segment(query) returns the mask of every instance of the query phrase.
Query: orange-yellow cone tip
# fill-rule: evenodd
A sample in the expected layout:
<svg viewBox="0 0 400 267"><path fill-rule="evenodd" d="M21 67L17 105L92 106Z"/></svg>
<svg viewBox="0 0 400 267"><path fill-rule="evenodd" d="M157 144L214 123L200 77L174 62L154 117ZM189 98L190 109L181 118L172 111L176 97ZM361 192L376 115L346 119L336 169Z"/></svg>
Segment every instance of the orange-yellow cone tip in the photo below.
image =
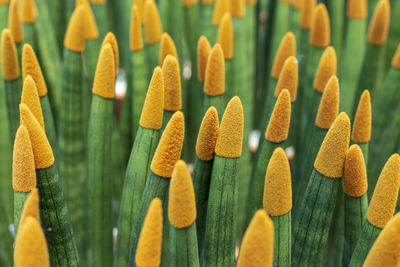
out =
<svg viewBox="0 0 400 267"><path fill-rule="evenodd" d="M300 18L300 27L304 29L310 29L312 24L312 15L316 4L316 0L303 0L303 8L301 9Z"/></svg>
<svg viewBox="0 0 400 267"><path fill-rule="evenodd" d="M347 152L345 160L343 176L343 189L346 194L353 197L360 197L366 193L368 187L366 171L366 167L363 155L361 150L358 145L352 145Z"/></svg>
<svg viewBox="0 0 400 267"><path fill-rule="evenodd" d="M21 98L21 103L26 104L39 123L42 128L45 129L44 121L43 116L42 110L38 93L36 85L34 81L30 75L28 75L25 79L24 81Z"/></svg>
<svg viewBox="0 0 400 267"><path fill-rule="evenodd" d="M39 197L38 190L37 188L33 188L31 192L28 196L24 204L19 223L19 226L22 226L25 221L28 217L32 217L36 219L38 221L40 221L39 202Z"/></svg>
<svg viewBox="0 0 400 267"><path fill-rule="evenodd" d="M265 179L264 191L263 206L266 212L271 216L280 216L285 214L289 212L292 208L292 193L291 176L289 162L283 149L282 148L278 148L274 150L274 151L267 168Z"/></svg>
<svg viewBox="0 0 400 267"><path fill-rule="evenodd" d="M16 135L14 143L13 157L12 170L12 180L13 190L21 192L28 192L32 190L32 188L36 187L36 177L35 164L33 152L29 134L27 128L21 124L18 129Z"/></svg>
<svg viewBox="0 0 400 267"><path fill-rule="evenodd" d="M367 0L349 0L347 3L347 18L350 19L364 19L368 16Z"/></svg>
<svg viewBox="0 0 400 267"><path fill-rule="evenodd" d="M198 41L197 48L197 59L198 79L202 84L203 82L204 84L207 61L211 48L210 44L207 38L204 35L200 36L200 37Z"/></svg>
<svg viewBox="0 0 400 267"><path fill-rule="evenodd" d="M244 122L243 107L239 97L235 96L229 102L227 106L223 115L215 149L215 153L219 156L227 158L235 158L240 157L242 152L243 132Z"/></svg>
<svg viewBox="0 0 400 267"><path fill-rule="evenodd" d="M162 204L159 198L154 198L151 202L148 209L139 238L135 258L135 262L138 267L155 267L160 265L161 257L162 238L163 222L163 217Z"/></svg>
<svg viewBox="0 0 400 267"><path fill-rule="evenodd" d="M332 75L336 75L337 69L337 59L335 50L332 46L328 46L330 47L326 48L320 59L318 67L315 76L314 83L313 85L315 90L321 93L323 93L323 91L328 81L332 76Z"/></svg>
<svg viewBox="0 0 400 267"><path fill-rule="evenodd" d="M360 143L365 143L370 141L371 135L371 122L372 118L371 111L371 105L370 94L368 90L365 90L362 95L360 99L358 107L354 118L352 134L351 139L353 142Z"/></svg>
<svg viewBox="0 0 400 267"><path fill-rule="evenodd" d="M85 40L85 8L80 5L76 7L70 19L66 32L64 40L64 47L72 51L77 52L83 52L84 48Z"/></svg>
<svg viewBox="0 0 400 267"><path fill-rule="evenodd" d="M241 18L245 16L245 0L232 0L231 3L231 11L232 17L239 18Z"/></svg>
<svg viewBox="0 0 400 267"><path fill-rule="evenodd" d="M399 265L400 259L400 236L399 232L400 226L400 214L396 214L387 224L378 237L374 243L364 263L363 267L374 267L378 266L395 267Z"/></svg>
<svg viewBox="0 0 400 267"><path fill-rule="evenodd" d="M341 178L343 173L344 162L346 153L348 149L350 136L350 120L346 113L342 112L333 123L331 127L328 131L320 148L314 163L314 168L320 173L327 177L334 178Z"/></svg>
<svg viewBox="0 0 400 267"><path fill-rule="evenodd" d="M198 0L182 0L182 2L183 6L187 8L192 6L198 3Z"/></svg>
<svg viewBox="0 0 400 267"><path fill-rule="evenodd" d="M284 89L288 89L290 96L291 102L295 102L296 100L297 95L298 79L298 63L297 59L293 56L291 56L286 59L281 72L279 76L277 84L275 90L275 97L278 97L282 90Z"/></svg>
<svg viewBox="0 0 400 267"><path fill-rule="evenodd" d="M214 26L218 26L223 16L226 12L231 13L231 1L229 0L216 0L213 12L212 23Z"/></svg>
<svg viewBox="0 0 400 267"><path fill-rule="evenodd" d="M164 83L162 71L160 67L156 67L154 70L148 89L141 115L139 124L144 128L157 130L161 129L163 117L164 97Z"/></svg>
<svg viewBox="0 0 400 267"><path fill-rule="evenodd" d="M38 220L32 217L27 217L23 225L19 229L16 239L14 251L14 261L17 267L48 267L50 266L48 249L46 241L45 236Z"/></svg>
<svg viewBox="0 0 400 267"><path fill-rule="evenodd" d="M367 218L370 223L379 228L383 228L393 215L395 209L400 183L400 156L397 154L393 154L388 160L385 165L380 175L370 202L367 213Z"/></svg>
<svg viewBox="0 0 400 267"><path fill-rule="evenodd" d="M9 7L8 24L8 28L9 28L16 43L21 43L23 40L23 35L22 24L19 11L18 4L17 0L12 0Z"/></svg>
<svg viewBox="0 0 400 267"><path fill-rule="evenodd" d="M213 0L201 0L201 3L204 5L209 5L213 3Z"/></svg>
<svg viewBox="0 0 400 267"><path fill-rule="evenodd" d="M35 1L36 0L21 0L21 16L22 22L26 24L30 24L34 23L38 15L36 6Z"/></svg>
<svg viewBox="0 0 400 267"><path fill-rule="evenodd" d="M171 37L168 33L163 33L161 39L160 49L159 54L159 66L163 66L164 61L168 54L169 55L174 56L177 60L178 58L178 56L175 44Z"/></svg>
<svg viewBox="0 0 400 267"><path fill-rule="evenodd" d="M224 59L228 60L233 58L233 56L234 34L232 20L230 13L225 13L221 20L221 22L219 26L218 36L218 40L217 42L221 45L224 55Z"/></svg>
<svg viewBox="0 0 400 267"><path fill-rule="evenodd" d="M41 169L50 167L54 162L54 157L53 152L43 129L32 113L29 109L25 104L20 104L19 109L20 107L20 114L21 124L25 126L29 133L30 139L32 144L32 148L34 156L35 164L36 169Z"/></svg>
<svg viewBox="0 0 400 267"><path fill-rule="evenodd" d="M2 70L3 78L6 80L13 80L17 79L20 75L17 51L15 45L14 39L9 29L3 29L1 39L1 54Z"/></svg>
<svg viewBox="0 0 400 267"><path fill-rule="evenodd" d="M399 69L400 69L400 45L398 45L398 46L395 53L394 57L393 57L391 65L396 68Z"/></svg>
<svg viewBox="0 0 400 267"><path fill-rule="evenodd" d="M217 43L211 50L209 54L205 71L204 91L207 95L211 96L215 96L224 94L225 90L225 67L224 56L221 45Z"/></svg>
<svg viewBox="0 0 400 267"><path fill-rule="evenodd" d="M97 26L93 12L89 2L89 0L76 0L76 6L82 5L84 7L85 15L84 14L85 20L85 32L84 36L86 40L93 40L97 39L99 35Z"/></svg>
<svg viewBox="0 0 400 267"><path fill-rule="evenodd" d="M143 43L141 27L141 22L140 13L138 7L135 5L133 5L131 13L130 32L130 49L133 51L138 51L142 49L143 47Z"/></svg>
<svg viewBox="0 0 400 267"><path fill-rule="evenodd" d="M112 48L110 44L107 44L101 49L97 65L94 79L92 93L105 98L114 98L115 94L115 71L114 54Z"/></svg>
<svg viewBox="0 0 400 267"><path fill-rule="evenodd" d="M214 158L214 152L219 130L218 112L215 107L210 107L207 111L203 118L198 135L197 139L196 148L196 154L198 158L204 161L208 161Z"/></svg>
<svg viewBox="0 0 400 267"><path fill-rule="evenodd" d="M287 139L289 130L291 113L291 107L290 94L288 90L284 89L280 94L277 100L269 121L267 129L265 135L265 139L271 142L277 143L282 142Z"/></svg>
<svg viewBox="0 0 400 267"><path fill-rule="evenodd" d="M256 212L249 225L244 235L242 242L239 256L238 261L236 267L251 267L268 266L272 266L273 259L274 237L274 228L272 220L271 220L263 209L261 209Z"/></svg>
<svg viewBox="0 0 400 267"><path fill-rule="evenodd" d="M162 135L152 160L151 167L152 172L157 175L163 177L167 178L171 177L174 165L180 157L183 143L184 133L184 116L182 112L179 111L174 113L167 125Z"/></svg>
<svg viewBox="0 0 400 267"><path fill-rule="evenodd" d="M143 19L146 45L147 44L154 44L160 42L162 33L162 28L160 16L157 7L154 0L146 0L145 2Z"/></svg>
<svg viewBox="0 0 400 267"><path fill-rule="evenodd" d="M319 3L313 12L310 31L309 42L312 46L323 48L330 44L330 20L328 12L326 7L323 3Z"/></svg>
<svg viewBox="0 0 400 267"><path fill-rule="evenodd" d="M379 1L376 7L368 29L368 43L375 45L381 45L386 42L387 37L389 28L390 20L390 4L389 0L383 0Z"/></svg>
<svg viewBox="0 0 400 267"><path fill-rule="evenodd" d="M315 122L316 126L322 129L329 129L337 117L339 109L339 82L336 76L332 76L327 83L322 95L317 114Z"/></svg>
<svg viewBox="0 0 400 267"><path fill-rule="evenodd" d="M119 49L117 40L115 36L112 32L108 32L105 37L102 43L101 48L103 48L106 44L110 44L113 51L114 57L115 70L115 74L117 74L119 70Z"/></svg>
<svg viewBox="0 0 400 267"><path fill-rule="evenodd" d="M35 84L37 88L39 97L43 97L43 96L47 95L47 86L41 69L37 58L32 48L29 44L24 44L23 48L22 59L22 69L23 79L25 79L29 74L35 82Z"/></svg>
<svg viewBox="0 0 400 267"><path fill-rule="evenodd" d="M168 217L171 224L172 225L177 228L184 228L188 227L193 224L196 218L196 210L195 197L192 179L189 171L184 161L179 160L174 167L171 179L169 190L168 213Z"/></svg>
<svg viewBox="0 0 400 267"><path fill-rule="evenodd" d="M163 63L162 71L164 79L164 110L171 111L176 111L180 110L182 106L181 99L181 83L179 65L177 58L168 54Z"/></svg>
<svg viewBox="0 0 400 267"><path fill-rule="evenodd" d="M287 58L291 56L296 56L296 40L294 34L291 32L287 32L283 38L280 44L276 54L272 68L271 75L273 78L278 79L284 64Z"/></svg>
<svg viewBox="0 0 400 267"><path fill-rule="evenodd" d="M9 0L0 0L0 5L5 5L9 3Z"/></svg>

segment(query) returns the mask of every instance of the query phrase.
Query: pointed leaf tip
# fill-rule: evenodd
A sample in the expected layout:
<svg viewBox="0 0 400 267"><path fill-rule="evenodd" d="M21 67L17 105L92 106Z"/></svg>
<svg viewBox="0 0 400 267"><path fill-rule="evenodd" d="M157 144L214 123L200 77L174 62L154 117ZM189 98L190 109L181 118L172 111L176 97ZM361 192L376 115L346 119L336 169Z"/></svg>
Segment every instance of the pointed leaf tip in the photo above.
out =
<svg viewBox="0 0 400 267"><path fill-rule="evenodd" d="M43 96L47 95L47 86L41 69L38 60L32 47L28 44L24 44L23 48L22 59L22 65L23 79L25 79L29 74L35 82L36 86L38 90L39 97L43 97Z"/></svg>
<svg viewBox="0 0 400 267"><path fill-rule="evenodd" d="M77 52L83 52L85 44L85 8L79 4L75 9L72 15L68 24L65 36L64 43L64 47L72 51Z"/></svg>
<svg viewBox="0 0 400 267"><path fill-rule="evenodd" d="M172 225L177 228L184 228L188 227L194 223L196 219L196 212L195 197L192 179L189 171L184 161L180 160L176 163L173 171L169 189L168 214L169 220Z"/></svg>
<svg viewBox="0 0 400 267"><path fill-rule="evenodd" d="M304 29L310 29L312 24L312 16L316 3L317 0L302 0L304 1L302 11L301 9L300 18L300 27Z"/></svg>
<svg viewBox="0 0 400 267"><path fill-rule="evenodd" d="M32 217L36 219L38 221L40 221L39 202L39 195L38 190L37 188L33 188L31 192L28 196L24 204L19 223L19 227L21 227L24 223L28 217Z"/></svg>
<svg viewBox="0 0 400 267"><path fill-rule="evenodd" d="M164 79L164 110L171 111L177 111L182 108L181 89L181 82L179 64L177 58L168 54L165 59L163 64L162 71Z"/></svg>
<svg viewBox="0 0 400 267"><path fill-rule="evenodd" d="M330 21L328 11L326 7L323 3L319 3L314 10L312 16L311 26L310 30L309 43L313 46L323 48L329 45L331 36L330 35Z"/></svg>
<svg viewBox="0 0 400 267"><path fill-rule="evenodd" d="M353 127L351 139L353 142L360 143L366 143L370 141L371 135L371 122L372 118L371 109L371 101L369 91L365 90L362 95L360 99L353 123Z"/></svg>
<svg viewBox="0 0 400 267"><path fill-rule="evenodd" d="M212 20L212 24L215 26L218 26L223 16L226 12L231 13L231 1L229 0L216 0L214 7Z"/></svg>
<svg viewBox="0 0 400 267"><path fill-rule="evenodd" d="M375 45L381 45L386 42L389 29L390 19L390 4L389 0L383 0L379 1L375 9L372 19L371 19L368 31L368 43Z"/></svg>
<svg viewBox="0 0 400 267"><path fill-rule="evenodd" d="M21 0L21 16L22 22L26 24L30 24L34 23L38 15L37 10L36 3L35 5L35 0Z"/></svg>
<svg viewBox="0 0 400 267"><path fill-rule="evenodd" d="M366 167L363 154L359 146L357 145L352 145L348 151L346 155L344 168L343 179L343 189L346 194L353 197L360 197L367 192L368 184L367 180Z"/></svg>
<svg viewBox="0 0 400 267"><path fill-rule="evenodd" d="M197 63L198 75L198 79L202 84L203 82L204 84L207 61L211 48L210 44L207 38L204 35L200 36L200 37L198 41L197 50Z"/></svg>
<svg viewBox="0 0 400 267"><path fill-rule="evenodd" d="M16 80L20 75L18 58L17 49L16 50L14 39L9 29L3 29L1 37L1 56L2 70L3 78L10 81L12 80Z"/></svg>
<svg viewBox="0 0 400 267"><path fill-rule="evenodd" d="M273 78L278 79L284 64L287 58L291 56L296 56L296 40L294 34L291 32L287 32L283 38L280 44L276 54L272 68L271 75Z"/></svg>
<svg viewBox="0 0 400 267"><path fill-rule="evenodd" d="M160 49L159 54L159 66L161 66L162 68L165 58L169 55L174 56L178 61L178 56L175 44L171 37L168 33L163 33L161 39Z"/></svg>
<svg viewBox="0 0 400 267"><path fill-rule="evenodd" d="M103 48L106 44L110 44L113 51L114 56L115 74L117 74L119 70L119 48L117 40L115 36L112 32L108 32L105 37L102 43L101 48Z"/></svg>
<svg viewBox="0 0 400 267"><path fill-rule="evenodd" d="M107 44L101 49L97 65L93 84L93 88L92 93L105 98L113 99L115 95L115 71L114 54L112 48L110 44Z"/></svg>
<svg viewBox="0 0 400 267"><path fill-rule="evenodd" d="M130 49L133 51L140 51L143 47L143 43L141 25L141 21L139 9L136 5L133 5L131 13L130 30Z"/></svg>
<svg viewBox="0 0 400 267"><path fill-rule="evenodd" d="M84 16L85 25L84 26L84 38L87 40L94 40L98 38L99 34L94 14L90 5L89 0L76 0L76 6L77 8L81 4L84 8L85 15Z"/></svg>
<svg viewBox="0 0 400 267"><path fill-rule="evenodd" d="M291 178L290 167L289 162L285 153L282 148L278 148L274 150L274 151L268 165L265 178L264 192L263 205L267 213L271 216L281 216L289 212L292 208L292 191Z"/></svg>
<svg viewBox="0 0 400 267"><path fill-rule="evenodd" d="M214 154L217 139L219 130L218 112L214 107L210 107L204 116L202 121L197 139L196 148L196 154L198 158L204 161L208 161L214 158Z"/></svg>
<svg viewBox="0 0 400 267"><path fill-rule="evenodd" d="M224 56L221 45L217 43L211 50L207 61L204 86L204 93L210 96L215 96L224 94L225 90L225 67Z"/></svg>
<svg viewBox="0 0 400 267"><path fill-rule="evenodd" d="M296 102L298 83L298 63L297 59L293 56L289 56L285 61L280 74L279 77L277 84L275 88L275 97L277 98L282 90L285 89L289 90L291 102Z"/></svg>
<svg viewBox="0 0 400 267"><path fill-rule="evenodd" d="M323 91L329 79L334 75L336 75L337 69L337 61L336 52L334 48L335 47L330 46L325 49L325 50L320 59L318 67L315 76L314 83L313 85L315 90L321 93L323 93Z"/></svg>
<svg viewBox="0 0 400 267"><path fill-rule="evenodd" d="M398 196L399 189L400 183L400 156L397 154L393 154L388 160L384 166L374 190L368 209L367 214L367 218L370 223L375 226L379 228L383 228L393 215L395 209Z"/></svg>
<svg viewBox="0 0 400 267"><path fill-rule="evenodd" d="M22 22L20 17L20 13L17 0L12 0L9 7L8 24L8 28L9 28L16 43L22 43L23 39L23 35Z"/></svg>
<svg viewBox="0 0 400 267"><path fill-rule="evenodd" d="M183 143L184 133L184 116L182 112L179 111L174 113L167 125L162 135L152 160L151 167L152 172L157 175L162 177L169 178L171 177L174 165L180 157Z"/></svg>
<svg viewBox="0 0 400 267"><path fill-rule="evenodd" d="M21 102L22 104L26 104L39 123L43 130L44 128L45 130L44 120L40 101L37 88L35 83L31 76L29 74L25 79L23 85L23 87L21 97Z"/></svg>
<svg viewBox="0 0 400 267"><path fill-rule="evenodd" d="M272 220L271 220L263 209L261 209L256 212L249 225L244 235L238 260L237 267L251 267L268 266L272 266L273 259L274 239L274 228Z"/></svg>
<svg viewBox="0 0 400 267"><path fill-rule="evenodd" d="M342 112L336 119L328 131L320 148L314 163L314 168L320 173L327 177L334 178L341 178L343 174L343 171L345 156L348 149L350 138L350 120L346 113Z"/></svg>
<svg viewBox="0 0 400 267"><path fill-rule="evenodd" d="M243 107L241 101L239 97L235 96L229 102L227 106L223 115L215 149L215 153L221 157L230 158L235 158L240 157L242 152L243 132L244 122Z"/></svg>
<svg viewBox="0 0 400 267"><path fill-rule="evenodd" d="M12 172L12 186L15 191L24 192L28 192L32 190L36 185L36 177L35 164L33 152L29 134L27 128L21 124L18 129L16 135L14 143L13 155Z"/></svg>
<svg viewBox="0 0 400 267"><path fill-rule="evenodd" d="M337 117L339 109L339 82L336 76L332 76L328 81L323 92L321 100L319 106L315 122L316 126L322 129L329 129Z"/></svg>
<svg viewBox="0 0 400 267"><path fill-rule="evenodd" d="M347 18L350 19L363 19L367 18L368 12L367 4L367 0L349 0L347 4Z"/></svg>
<svg viewBox="0 0 400 267"><path fill-rule="evenodd" d="M151 45L160 42L162 33L162 28L160 16L157 7L154 0L147 0L145 1L144 12L143 20L144 26L145 38L146 44L150 44Z"/></svg>
<svg viewBox="0 0 400 267"><path fill-rule="evenodd" d="M218 37L218 43L220 44L223 51L224 56L225 60L229 60L233 58L234 33L233 29L232 18L230 14L229 13L225 13L222 18L219 26Z"/></svg>
<svg viewBox="0 0 400 267"><path fill-rule="evenodd" d="M140 125L144 128L156 130L160 129L162 125L164 105L164 81L162 71L160 67L156 67L154 70L148 89L147 93L143 107L140 119Z"/></svg>
<svg viewBox="0 0 400 267"><path fill-rule="evenodd" d="M265 135L265 139L271 142L277 143L282 142L287 139L289 130L291 113L291 107L290 94L288 90L284 89L280 94L277 100L269 121L267 129Z"/></svg>

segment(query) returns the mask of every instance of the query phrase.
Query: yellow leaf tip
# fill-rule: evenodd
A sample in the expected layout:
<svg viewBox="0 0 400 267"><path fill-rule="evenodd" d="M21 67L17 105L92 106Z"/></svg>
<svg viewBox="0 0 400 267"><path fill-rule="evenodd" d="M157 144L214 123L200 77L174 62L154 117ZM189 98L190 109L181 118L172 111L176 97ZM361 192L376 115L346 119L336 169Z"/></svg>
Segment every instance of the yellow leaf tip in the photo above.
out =
<svg viewBox="0 0 400 267"><path fill-rule="evenodd" d="M301 10L300 17L300 27L304 29L310 29L312 24L312 15L316 4L316 0L304 0L303 7Z"/></svg>
<svg viewBox="0 0 400 267"><path fill-rule="evenodd" d="M368 16L367 0L349 0L347 4L347 18L350 19L364 19Z"/></svg>
<svg viewBox="0 0 400 267"><path fill-rule="evenodd" d="M1 37L1 54L2 70L3 78L10 81L12 80L16 80L20 75L18 57L17 50L15 46L15 42L10 30L6 29L3 29Z"/></svg>
<svg viewBox="0 0 400 267"><path fill-rule="evenodd" d="M277 100L269 121L267 129L265 135L265 139L271 142L278 143L285 141L287 139L289 130L290 123L291 109L290 92L285 88L280 94Z"/></svg>
<svg viewBox="0 0 400 267"><path fill-rule="evenodd" d="M291 32L287 32L283 38L280 44L276 54L272 68L271 75L273 78L278 79L284 64L287 58L291 56L295 56L296 54L296 40L295 35Z"/></svg>
<svg viewBox="0 0 400 267"><path fill-rule="evenodd" d="M399 232L400 226L400 215L398 212L387 224L378 237L374 243L364 263L363 267L388 266L398 266L400 259L400 236Z"/></svg>
<svg viewBox="0 0 400 267"><path fill-rule="evenodd" d="M386 42L387 37L389 28L390 20L390 4L389 0L382 0L378 2L369 25L368 34L368 43L375 45L381 45Z"/></svg>
<svg viewBox="0 0 400 267"><path fill-rule="evenodd" d="M22 65L23 79L25 79L29 74L33 79L37 87L39 96L40 97L47 95L47 86L41 69L38 60L32 47L28 44L24 44L23 48L22 57Z"/></svg>
<svg viewBox="0 0 400 267"><path fill-rule="evenodd" d="M246 1L244 0L232 0L231 3L231 12L233 17L238 18L243 18L245 15Z"/></svg>
<svg viewBox="0 0 400 267"><path fill-rule="evenodd" d="M72 51L77 52L83 52L85 43L85 9L82 5L78 5L75 9L69 21L66 32L64 40L64 47Z"/></svg>
<svg viewBox="0 0 400 267"><path fill-rule="evenodd" d="M36 0L21 0L21 18L23 23L30 24L34 23L38 15L36 6L35 1Z"/></svg>
<svg viewBox="0 0 400 267"><path fill-rule="evenodd" d="M206 70L207 61L211 48L210 44L207 38L204 35L200 36L200 37L198 41L197 48L197 58L198 76L198 80L202 83L204 83Z"/></svg>
<svg viewBox="0 0 400 267"><path fill-rule="evenodd" d="M328 11L326 7L323 3L318 4L313 12L312 17L309 41L311 45L316 47L323 48L330 44L330 21Z"/></svg>
<svg viewBox="0 0 400 267"><path fill-rule="evenodd" d="M274 151L269 162L266 173L264 191L263 206L267 213L271 216L281 216L289 212L292 208L292 191L291 178L290 167L289 162L285 153L282 148L278 148L274 150Z"/></svg>
<svg viewBox="0 0 400 267"><path fill-rule="evenodd" d="M14 261L17 266L35 266L48 267L50 266L48 250L46 239L40 224L38 220L32 217L27 217L25 221L19 229L16 239L14 251Z"/></svg>
<svg viewBox="0 0 400 267"><path fill-rule="evenodd" d="M36 188L32 188L32 190L29 194L24 204L19 223L19 226L23 225L24 223L28 217L32 217L36 219L38 221L40 221L39 202L39 196L38 189Z"/></svg>
<svg viewBox="0 0 400 267"><path fill-rule="evenodd" d="M8 26L16 43L21 43L23 40L23 32L19 9L17 0L12 0L9 7Z"/></svg>
<svg viewBox="0 0 400 267"><path fill-rule="evenodd" d="M316 126L322 129L329 129L336 118L338 114L339 108L339 82L336 76L332 76L327 82L324 90L322 96L319 106L315 122Z"/></svg>
<svg viewBox="0 0 400 267"><path fill-rule="evenodd" d="M225 60L229 60L233 58L234 33L233 28L232 19L231 15L227 11L223 16L220 23L218 33L218 43L220 44L223 51L224 56Z"/></svg>
<svg viewBox="0 0 400 267"><path fill-rule="evenodd" d="M29 74L25 79L23 85L23 87L21 97L21 102L22 104L26 104L39 123L42 128L45 129L44 120L40 101L37 88L35 83L33 79Z"/></svg>
<svg viewBox="0 0 400 267"><path fill-rule="evenodd" d="M327 177L334 178L341 178L343 174L343 171L345 156L348 149L350 136L350 120L346 113L342 112L336 119L328 131L320 148L314 163L314 167L318 172Z"/></svg>
<svg viewBox="0 0 400 267"><path fill-rule="evenodd" d="M84 26L84 39L87 40L94 40L98 38L99 34L97 26L93 12L89 2L89 0L76 0L76 6L80 6L79 5L83 6L84 10L84 21L85 25Z"/></svg>
<svg viewBox="0 0 400 267"><path fill-rule="evenodd" d="M391 65L394 67L398 69L400 69L400 44L399 44L393 57Z"/></svg>
<svg viewBox="0 0 400 267"><path fill-rule="evenodd" d="M204 161L208 161L214 158L214 154L217 139L218 135L219 129L218 113L215 107L210 107L204 116L202 121L197 139L196 148L196 154L198 158Z"/></svg>
<svg viewBox="0 0 400 267"><path fill-rule="evenodd" d="M225 90L225 69L224 54L221 45L217 43L211 50L208 58L205 72L204 93L210 96L215 96L224 94Z"/></svg>
<svg viewBox="0 0 400 267"><path fill-rule="evenodd" d="M144 12L143 20L145 35L145 40L147 44L156 44L156 43L160 42L162 33L162 28L160 16L157 7L154 0L147 0L145 1Z"/></svg>
<svg viewBox="0 0 400 267"><path fill-rule="evenodd" d="M375 226L379 228L383 228L393 215L395 208L397 200L400 183L400 158L399 154L393 154L388 160L384 166L374 190L368 209L367 214L367 218L370 223Z"/></svg>
<svg viewBox="0 0 400 267"><path fill-rule="evenodd" d="M177 111L182 108L181 91L181 87L180 70L179 63L176 57L169 55L167 55L162 66L162 71L164 79L164 110L171 111Z"/></svg>
<svg viewBox="0 0 400 267"><path fill-rule="evenodd" d="M223 115L215 149L215 153L219 156L227 158L235 158L240 157L242 152L243 132L244 122L243 107L239 97L235 96L229 102L227 106Z"/></svg>
<svg viewBox="0 0 400 267"><path fill-rule="evenodd" d="M289 56L285 61L280 74L278 80L275 90L275 97L278 97L280 93L283 89L287 89L289 91L290 95L291 102L296 102L298 83L298 63L297 59L293 56Z"/></svg>
<svg viewBox="0 0 400 267"><path fill-rule="evenodd" d="M33 152L31 143L28 131L25 126L21 125L18 129L16 135L14 143L13 157L12 172L12 186L15 191L24 192L28 192L32 190L36 185L36 177L35 164Z"/></svg>
<svg viewBox="0 0 400 267"><path fill-rule="evenodd" d="M272 266L273 259L274 239L274 228L272 220L271 220L263 209L261 209L256 212L251 221L244 235L238 260L237 267L247 267L268 266Z"/></svg>
<svg viewBox="0 0 400 267"><path fill-rule="evenodd" d="M145 101L143 107L140 119L140 125L144 128L156 130L160 129L162 125L163 116L164 98L164 81L162 71L160 67L156 67L153 72L153 73L148 89Z"/></svg>
<svg viewBox="0 0 400 267"><path fill-rule="evenodd" d="M134 6L133 4L131 13L130 32L130 49L133 51L140 51L143 47L143 42L141 26L141 21L139 9L135 4Z"/></svg>
<svg viewBox="0 0 400 267"><path fill-rule="evenodd" d="M174 113L167 125L162 135L158 145L155 152L151 165L151 169L153 173L161 177L170 178L175 164L180 157L181 153L184 135L184 116L182 112L179 111Z"/></svg>
<svg viewBox="0 0 400 267"><path fill-rule="evenodd" d="M229 0L216 0L214 7L212 20L212 24L215 26L218 26L223 16L226 12L231 13L231 1Z"/></svg>
<svg viewBox="0 0 400 267"><path fill-rule="evenodd" d="M371 102L369 90L365 90L361 96L354 120L352 133L351 140L357 143L366 143L370 141L371 135L371 122L372 118L371 111Z"/></svg>
<svg viewBox="0 0 400 267"><path fill-rule="evenodd" d="M99 56L94 79L92 93L105 98L112 99L115 95L115 68L114 55L112 47L110 44L106 44L101 50Z"/></svg>
<svg viewBox="0 0 400 267"><path fill-rule="evenodd" d="M178 58L178 56L175 44L171 37L168 33L163 33L161 39L161 41L159 53L159 65L162 66L165 59L168 55L174 56L177 60Z"/></svg>
<svg viewBox="0 0 400 267"><path fill-rule="evenodd" d="M185 162L180 159L176 164L173 171L169 189L168 214L169 220L172 225L177 228L184 228L188 227L194 223L196 218L196 208L194 191L192 179L188 169Z"/></svg>
<svg viewBox="0 0 400 267"><path fill-rule="evenodd" d="M110 44L113 51L114 56L115 74L117 74L119 70L119 49L117 40L113 32L108 32L105 37L102 43L101 48L103 48L106 44Z"/></svg>
<svg viewBox="0 0 400 267"><path fill-rule="evenodd" d="M357 145L352 145L347 152L345 160L343 178L343 189L346 194L353 197L360 197L367 192L368 184L367 180L366 167L363 154L359 146Z"/></svg>
<svg viewBox="0 0 400 267"><path fill-rule="evenodd" d="M325 50L320 59L315 76L314 83L313 85L315 90L321 93L323 93L323 91L329 79L334 75L336 75L337 69L337 59L336 52L333 46L328 46Z"/></svg>
<svg viewBox="0 0 400 267"><path fill-rule="evenodd" d="M20 114L21 124L25 126L28 130L32 146L34 156L35 164L36 169L42 169L50 167L54 162L54 157L53 152L43 129L37 120L29 109L27 105L21 103L19 107L20 109Z"/></svg>

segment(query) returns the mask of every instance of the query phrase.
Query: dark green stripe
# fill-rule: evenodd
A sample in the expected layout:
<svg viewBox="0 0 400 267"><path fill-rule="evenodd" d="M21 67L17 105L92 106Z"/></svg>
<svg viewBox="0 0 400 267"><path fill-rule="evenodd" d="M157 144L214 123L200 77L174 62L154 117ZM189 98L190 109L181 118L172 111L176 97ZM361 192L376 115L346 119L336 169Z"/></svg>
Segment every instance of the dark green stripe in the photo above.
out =
<svg viewBox="0 0 400 267"><path fill-rule="evenodd" d="M199 261L197 243L196 228L196 224L195 223L185 228L179 229L170 224L170 267L179 267L186 266L195 267L199 266Z"/></svg>
<svg viewBox="0 0 400 267"><path fill-rule="evenodd" d="M9 126L10 132L10 139L13 144L14 142L15 136L18 128L20 124L19 106L21 99L22 86L21 79L20 75L17 79L13 80L4 80L5 94L6 98L8 118L10 127Z"/></svg>
<svg viewBox="0 0 400 267"><path fill-rule="evenodd" d="M291 233L292 229L291 212L291 211L281 216L270 216L274 226L274 253L273 266L277 266L282 267L291 266L291 241L292 237Z"/></svg>
<svg viewBox="0 0 400 267"><path fill-rule="evenodd" d="M30 192L22 192L13 190L14 202L14 232L17 233L18 233L18 228L20 219L25 202Z"/></svg>

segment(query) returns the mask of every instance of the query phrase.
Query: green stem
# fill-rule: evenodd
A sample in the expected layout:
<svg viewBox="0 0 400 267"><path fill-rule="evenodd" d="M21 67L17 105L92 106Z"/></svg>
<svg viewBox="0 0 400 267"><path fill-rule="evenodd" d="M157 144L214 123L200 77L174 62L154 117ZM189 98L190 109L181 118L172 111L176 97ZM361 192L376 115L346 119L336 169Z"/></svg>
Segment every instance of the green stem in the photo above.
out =
<svg viewBox="0 0 400 267"><path fill-rule="evenodd" d="M180 229L176 228L172 225L170 225L170 266L173 267L189 266L194 267L198 267L199 265L198 249L197 245L196 226L195 222L193 224L185 228Z"/></svg>
<svg viewBox="0 0 400 267"><path fill-rule="evenodd" d="M19 223L24 205L27 198L30 193L31 192L22 192L13 190L14 202L14 231L17 235L18 231L18 229Z"/></svg>
<svg viewBox="0 0 400 267"><path fill-rule="evenodd" d="M215 28L212 24L212 20L214 4L213 3L209 4L205 4L201 3L200 6L200 31L209 41L212 45L215 41L216 35L217 33Z"/></svg>
<svg viewBox="0 0 400 267"><path fill-rule="evenodd" d="M291 217L291 211L281 216L271 216L271 219L274 225L274 254L273 267L280 267L291 266L291 243L292 237L291 233L292 227L291 222L292 224Z"/></svg>
<svg viewBox="0 0 400 267"><path fill-rule="evenodd" d="M19 104L21 100L22 84L20 75L17 79L13 80L4 80L5 94L6 98L8 118L10 127L9 126L10 134L9 134L11 142L14 142L16 132L20 124L19 115Z"/></svg>

